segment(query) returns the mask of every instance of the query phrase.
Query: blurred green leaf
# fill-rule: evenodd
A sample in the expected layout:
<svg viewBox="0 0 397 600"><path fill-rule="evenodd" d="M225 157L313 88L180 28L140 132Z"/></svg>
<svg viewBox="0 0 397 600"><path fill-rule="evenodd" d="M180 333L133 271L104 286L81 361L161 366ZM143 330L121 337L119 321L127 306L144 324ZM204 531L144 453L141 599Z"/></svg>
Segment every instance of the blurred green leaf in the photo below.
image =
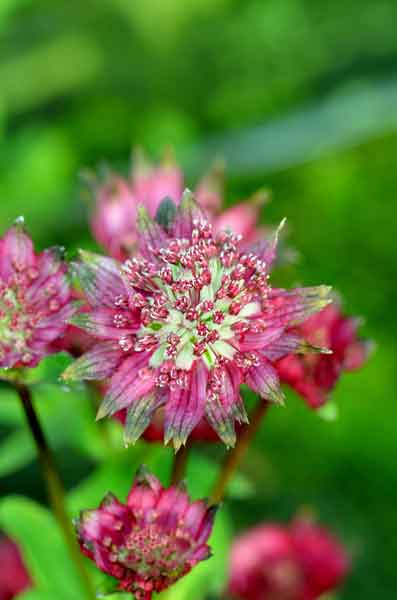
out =
<svg viewBox="0 0 397 600"><path fill-rule="evenodd" d="M194 449L189 457L186 478L188 485L190 495L194 498L209 497L222 466L222 459L216 460L205 455L198 449ZM227 496L234 499L246 499L253 495L255 491L255 487L252 481L244 474L239 471L233 476L227 490Z"/></svg>
<svg viewBox="0 0 397 600"><path fill-rule="evenodd" d="M47 593L42 590L33 589L25 592L15 597L19 600L54 600L50 592Z"/></svg>
<svg viewBox="0 0 397 600"><path fill-rule="evenodd" d="M61 533L52 516L47 510L32 501L25 498L15 496L6 498L0 502L0 525L21 547L25 562L39 592L51 596L51 600L85 600L85 596L81 590L74 566L71 562Z"/></svg>
<svg viewBox="0 0 397 600"><path fill-rule="evenodd" d="M0 442L0 477L3 477L23 467L34 459L36 453L33 441L30 432L26 430L20 430L14 432L7 436L4 440Z"/></svg>

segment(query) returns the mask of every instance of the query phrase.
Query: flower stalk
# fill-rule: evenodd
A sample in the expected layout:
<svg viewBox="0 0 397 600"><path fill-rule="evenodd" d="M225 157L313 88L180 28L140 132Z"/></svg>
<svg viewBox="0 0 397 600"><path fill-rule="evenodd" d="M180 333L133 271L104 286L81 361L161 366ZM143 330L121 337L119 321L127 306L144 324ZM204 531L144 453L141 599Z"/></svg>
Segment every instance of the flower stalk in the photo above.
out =
<svg viewBox="0 0 397 600"><path fill-rule="evenodd" d="M270 405L269 402L259 399L248 424L244 426L240 433L235 446L227 455L217 480L214 487L211 499L212 504L219 504L223 499L228 486L235 472L241 463L246 452L255 435L259 428L260 424Z"/></svg>
<svg viewBox="0 0 397 600"><path fill-rule="evenodd" d="M36 446L38 457L46 484L50 503L54 514L62 531L72 560L80 577L81 584L85 592L87 600L95 600L96 596L95 590L85 566L84 561L76 541L73 528L65 507L65 492L55 464L53 454L48 444L42 427L33 405L31 392L28 386L22 383L15 383L15 388L21 401L25 416Z"/></svg>
<svg viewBox="0 0 397 600"><path fill-rule="evenodd" d="M185 478L190 447L189 440L186 445L182 446L179 451L175 453L172 466L171 481L171 485L176 485L180 482Z"/></svg>

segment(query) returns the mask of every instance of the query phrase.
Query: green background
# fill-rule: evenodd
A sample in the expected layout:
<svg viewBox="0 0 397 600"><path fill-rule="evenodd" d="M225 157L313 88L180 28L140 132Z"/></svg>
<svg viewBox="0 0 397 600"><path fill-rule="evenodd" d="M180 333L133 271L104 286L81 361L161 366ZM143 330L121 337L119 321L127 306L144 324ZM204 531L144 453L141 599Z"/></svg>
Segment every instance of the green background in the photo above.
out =
<svg viewBox="0 0 397 600"><path fill-rule="evenodd" d="M175 0L111 0L59 1L1 0L0 11L0 232L22 213L38 247L56 243L71 247L92 245L87 228L87 210L79 174L86 168L96 168L103 160L127 173L130 148L139 144L157 158L165 145L172 145L185 168L190 187L215 156L225 156L228 167L227 200L230 204L264 185L272 191L272 202L262 210L262 222L275 224L287 215L290 244L300 252L300 262L275 275L287 283L331 284L341 293L347 312L366 318L362 333L376 342L377 350L364 369L341 380L334 395L340 417L331 424L308 410L302 401L290 393L286 408L272 410L264 423L224 510L233 533L262 520L287 519L305 505L342 537L353 555L353 571L338 598L364 600L395 598L397 540L396 347L396 281L395 277L397 156L397 4L391 0L350 0L330 2L287 0L192 0L188 3ZM150 451L143 444L125 454L118 446L121 431L112 428L99 432L92 421L91 405L84 390L60 391L37 388L43 420L57 448L63 476L71 489L89 475L92 488L85 496L70 499L74 515L84 500L94 502L110 488L125 494L141 455L166 480L170 453ZM0 488L5 495L19 493L43 503L45 497L29 439L13 394L0 388ZM221 461L222 447L197 452L190 467L196 495L206 494L213 474L207 456ZM0 507L1 525L23 539L12 524L30 511L7 500Z"/></svg>

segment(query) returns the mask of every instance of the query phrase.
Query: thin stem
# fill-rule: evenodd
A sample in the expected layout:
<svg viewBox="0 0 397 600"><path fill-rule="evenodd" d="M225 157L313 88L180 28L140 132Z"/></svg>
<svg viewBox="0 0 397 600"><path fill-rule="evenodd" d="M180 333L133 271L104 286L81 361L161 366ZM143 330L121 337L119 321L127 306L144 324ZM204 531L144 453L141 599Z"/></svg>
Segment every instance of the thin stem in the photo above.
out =
<svg viewBox="0 0 397 600"><path fill-rule="evenodd" d="M261 421L268 409L270 403L260 399L250 418L250 423L243 428L240 433L235 446L227 455L214 488L211 500L212 504L217 504L222 501L229 483L242 460L246 452L260 425Z"/></svg>
<svg viewBox="0 0 397 600"><path fill-rule="evenodd" d="M74 534L73 528L65 507L65 494L63 486L57 470L52 452L48 444L43 430L33 405L30 389L25 385L20 383L16 383L15 388L21 400L27 421L36 445L37 452L43 475L47 485L48 494L51 506L55 516L63 532L66 543L72 560L79 574L81 582L86 594L87 600L95 600L96 596L95 590L88 572L87 571Z"/></svg>
<svg viewBox="0 0 397 600"><path fill-rule="evenodd" d="M187 444L181 447L174 457L172 468L171 481L171 485L175 485L184 479L186 472L188 458L190 445L188 441Z"/></svg>

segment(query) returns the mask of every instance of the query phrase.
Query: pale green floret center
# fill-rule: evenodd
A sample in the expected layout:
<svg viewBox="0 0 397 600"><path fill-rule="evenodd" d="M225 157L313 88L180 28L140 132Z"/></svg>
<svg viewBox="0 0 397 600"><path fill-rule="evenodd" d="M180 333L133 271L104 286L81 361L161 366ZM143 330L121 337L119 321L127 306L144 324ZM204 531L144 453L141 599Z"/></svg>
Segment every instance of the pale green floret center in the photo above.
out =
<svg viewBox="0 0 397 600"><path fill-rule="evenodd" d="M158 340L159 344L150 361L152 367L159 367L165 361L170 358L168 351L169 345L168 339L171 334L176 334L180 339L173 359L178 369L189 370L197 357L195 353L195 344L205 341L205 351L200 355L209 369L217 363L217 357L232 359L236 351L235 347L230 343L235 336L232 326L258 312L259 306L258 302L251 302L242 307L238 315L233 315L228 312L232 301L238 301L239 297L243 290L242 281L240 293L232 300L228 298L217 299L216 295L221 286L223 276L230 275L231 269L224 268L218 258L212 258L209 262L209 267L211 274L211 283L201 288L199 292L193 291L191 295L198 294L194 304L197 307L207 300L213 303L211 310L200 314L198 318L193 320L187 318L185 313L174 307L176 300L184 295L190 300L189 292L177 293L157 278L156 282L170 301L167 305L168 317L163 321L153 321L148 327L143 327L138 334L139 337L150 334L155 335ZM174 281L189 280L193 277L191 271L177 265L172 265ZM208 341L198 331L199 325L205 325L209 333L216 332L216 340ZM222 313L224 319L220 322L214 322L215 313Z"/></svg>
<svg viewBox="0 0 397 600"><path fill-rule="evenodd" d="M0 299L0 344L14 347L12 349L21 350L24 345L27 338L27 333L24 328L25 321L28 322L28 318L24 319L23 306L19 301L15 292L11 289L7 289Z"/></svg>

